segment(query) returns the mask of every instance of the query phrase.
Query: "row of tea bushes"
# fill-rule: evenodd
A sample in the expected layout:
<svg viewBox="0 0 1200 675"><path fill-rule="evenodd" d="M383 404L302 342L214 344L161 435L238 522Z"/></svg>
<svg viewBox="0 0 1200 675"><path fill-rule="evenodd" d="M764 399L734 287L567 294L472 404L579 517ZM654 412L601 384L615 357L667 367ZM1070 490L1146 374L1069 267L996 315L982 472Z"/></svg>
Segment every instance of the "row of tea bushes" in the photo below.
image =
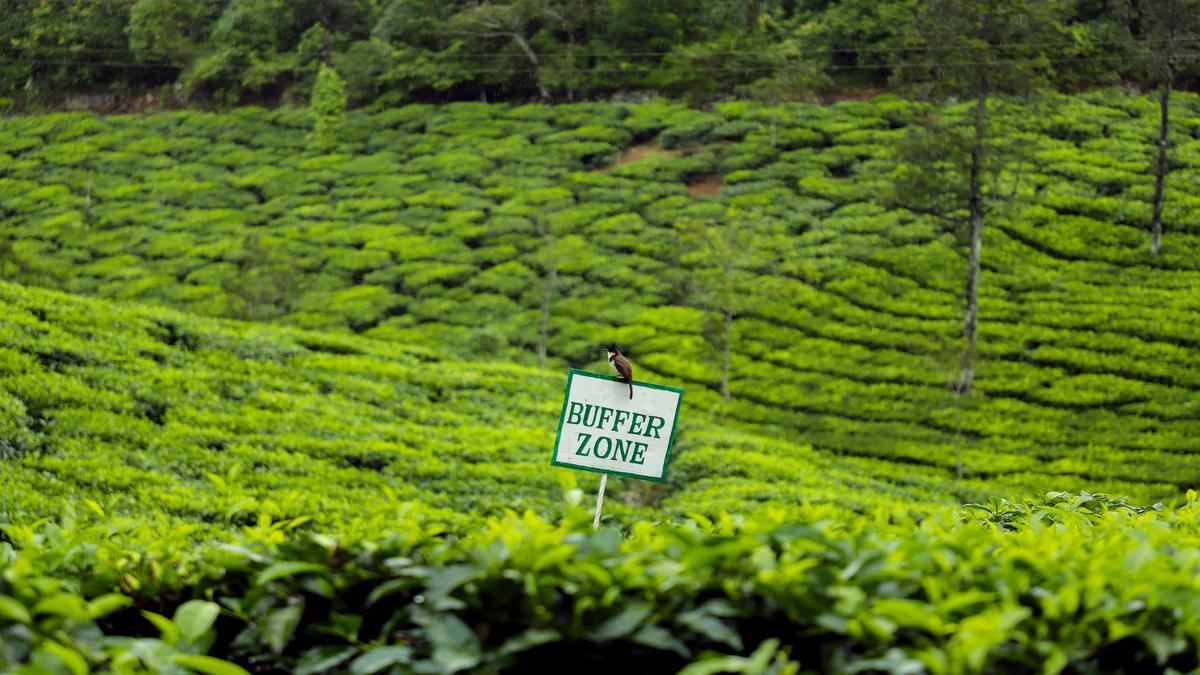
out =
<svg viewBox="0 0 1200 675"><path fill-rule="evenodd" d="M278 523L313 518L323 529L350 534L376 532L418 504L456 528L508 509L531 510L553 518L595 485L592 478L549 466L564 381L561 375L522 366L462 361L430 350L365 338L194 317L175 311L87 299L0 282L0 478L6 488L0 500L0 520L53 516L67 504L87 503L108 514L177 524L204 539L265 518ZM708 514L736 506L731 501L689 497L706 494L714 478L754 474L764 452L791 457L787 472L771 479L792 481L793 492L779 508L824 503L845 511L872 508L900 495L912 506L928 506L946 500L933 483L906 488L889 475L872 476L834 464L791 441L776 441L736 423L718 423L707 412L713 396L690 392L667 485L652 489L626 481L613 481L607 514L620 523L633 518L667 518L689 511ZM850 485L864 494L848 500Z"/></svg>
<svg viewBox="0 0 1200 675"><path fill-rule="evenodd" d="M337 538L305 531L303 525L263 523L245 529L232 544L178 553L176 532L126 520L71 516L62 524L8 525L0 553L0 667L17 672L182 669L221 675L254 672L530 672L563 667L651 672L727 672L744 655L759 662L757 672L902 672L942 674L1029 671L1048 673L1181 672L1197 667L1200 643L1195 582L1200 512L1193 493L1180 509L1146 508L1091 494L1051 493L1037 500L973 504L957 514L944 510L918 521L881 507L850 521L819 507L789 517L768 508L751 517L697 518L672 525L592 530L586 512L572 511L557 525L528 512L482 521L471 535L449 536L425 514L409 513L370 538Z"/></svg>
<svg viewBox="0 0 1200 675"><path fill-rule="evenodd" d="M306 146L307 111L244 109L226 115L186 112L141 117L68 115L15 118L0 122L0 233L6 277L95 295L167 305L205 315L238 317L371 337L484 359L535 363L543 304L549 312L546 349L553 366L594 364L599 344L615 340L627 348L640 372L715 393L720 387L718 324L694 284L708 262L687 253L685 225L696 220L716 230L738 221L772 242L773 260L758 262L738 291L748 298L732 328L731 420L778 423L796 446L886 460L880 474L896 475L915 462L942 469L957 465L950 380L960 330L963 247L953 226L894 207L892 142L933 111L947 118L968 114L969 105L931 108L889 97L825 107L732 102L704 113L661 101L640 105L419 106L352 114L340 142L323 150ZM1023 482L1029 470L1072 488L1113 489L1144 497L1166 496L1194 483L1196 409L1200 250L1195 192L1199 99L1177 96L1164 253L1152 259L1144 250L1157 109L1153 100L1116 91L1028 101L997 101L995 129L1029 147L1029 160L1010 173L1012 198L993 213L984 241L979 393L963 413L968 474ZM1175 471L1152 453L1185 457Z"/></svg>

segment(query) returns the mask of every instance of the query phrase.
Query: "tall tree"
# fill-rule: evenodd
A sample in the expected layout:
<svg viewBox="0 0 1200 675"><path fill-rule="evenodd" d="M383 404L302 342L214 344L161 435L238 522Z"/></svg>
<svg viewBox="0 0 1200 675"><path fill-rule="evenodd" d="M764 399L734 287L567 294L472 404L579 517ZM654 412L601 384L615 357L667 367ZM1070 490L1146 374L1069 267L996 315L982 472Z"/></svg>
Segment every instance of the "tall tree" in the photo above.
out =
<svg viewBox="0 0 1200 675"><path fill-rule="evenodd" d="M561 23L563 19L559 8L550 0L514 0L510 3L488 2L479 2L468 7L452 18L452 30L462 36L476 39L508 41L518 49L527 63L540 97L544 99L550 98L550 92L544 80L542 58L531 44L533 36L547 22Z"/></svg>
<svg viewBox="0 0 1200 675"><path fill-rule="evenodd" d="M608 7L606 0L556 0L557 6L552 15L552 20L546 22L541 35L556 53L547 55L543 59L543 82L552 91L563 91L567 100L574 100L578 97L587 97L590 90L605 76L592 73L598 58L607 48L600 40L602 22Z"/></svg>
<svg viewBox="0 0 1200 675"><path fill-rule="evenodd" d="M989 172L996 176L1004 163L989 154L989 99L998 94L1022 94L1045 82L1053 72L1048 54L1062 29L1061 21L1065 8L1062 0L930 0L918 15L907 43L913 51L899 54L893 66L896 79L925 94L969 97L974 102L966 131L954 123L931 125L927 133L944 138L909 139L909 153L901 152L902 174L898 192L907 200L927 202L942 217L957 217L965 211L968 234L968 257L964 286L963 347L957 380L954 385L956 411L961 415L961 397L971 391L974 383L978 318L978 295L984 227L988 212ZM933 176L956 166L966 170L951 180L929 180ZM922 161L924 166L902 166L905 160ZM961 441L961 422L955 437ZM961 458L956 471L962 477ZM931 154L944 156L935 162Z"/></svg>
<svg viewBox="0 0 1200 675"><path fill-rule="evenodd" d="M237 274L224 283L230 315L242 320L269 321L287 313L300 290L301 275L285 257L276 254L258 233L251 233L244 238Z"/></svg>
<svg viewBox="0 0 1200 675"><path fill-rule="evenodd" d="M1157 156L1154 168L1155 182L1152 205L1153 209L1150 230L1150 250L1155 256L1160 252L1163 226L1164 188L1169 169L1170 97L1177 77L1186 67L1196 63L1195 52L1200 35L1200 3L1196 0L1136 0L1131 8L1130 16L1139 35L1139 41L1145 44L1144 50L1138 50L1137 58L1144 61L1148 76L1158 83L1159 91L1160 120L1157 147Z"/></svg>
<svg viewBox="0 0 1200 675"><path fill-rule="evenodd" d="M770 145L775 148L777 138L777 116L780 102L799 98L812 99L817 92L828 89L832 83L819 64L806 56L794 40L784 40L763 50L771 65L771 73L739 88L741 92L752 98L765 102L769 107Z"/></svg>
<svg viewBox="0 0 1200 675"><path fill-rule="evenodd" d="M689 294L702 308L712 313L714 321L705 327L705 338L718 358L720 396L724 406L731 400L730 384L733 371L732 357L735 346L735 323L773 295L769 276L783 259L787 241L783 228L776 222L759 214L730 209L721 221L703 221L692 218L684 218L676 224L683 254L679 261L689 268L687 282Z"/></svg>
<svg viewBox="0 0 1200 675"><path fill-rule="evenodd" d="M538 367L544 367L547 355L552 305L556 297L558 277L559 271L565 268L569 271L581 271L586 268L594 254L589 244L583 237L573 234L561 237L548 232L543 238L543 243L535 253L534 259L543 272L543 281L536 352Z"/></svg>

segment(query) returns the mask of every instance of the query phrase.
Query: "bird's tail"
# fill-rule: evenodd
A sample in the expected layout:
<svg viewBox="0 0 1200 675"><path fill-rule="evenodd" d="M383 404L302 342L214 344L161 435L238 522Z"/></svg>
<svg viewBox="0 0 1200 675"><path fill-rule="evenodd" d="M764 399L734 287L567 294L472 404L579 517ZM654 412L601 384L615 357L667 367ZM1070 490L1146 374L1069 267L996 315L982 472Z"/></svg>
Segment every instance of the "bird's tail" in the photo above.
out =
<svg viewBox="0 0 1200 675"><path fill-rule="evenodd" d="M632 380L629 380L628 385L629 383L629 398L632 399L633 393Z"/></svg>

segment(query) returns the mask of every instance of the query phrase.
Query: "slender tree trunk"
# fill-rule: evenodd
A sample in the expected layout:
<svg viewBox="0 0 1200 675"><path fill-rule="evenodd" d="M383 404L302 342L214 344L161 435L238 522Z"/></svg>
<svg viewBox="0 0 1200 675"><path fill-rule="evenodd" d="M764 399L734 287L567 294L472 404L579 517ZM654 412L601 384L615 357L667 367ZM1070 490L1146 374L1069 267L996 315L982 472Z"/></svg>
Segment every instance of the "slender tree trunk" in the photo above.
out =
<svg viewBox="0 0 1200 675"><path fill-rule="evenodd" d="M964 293L966 307L964 321L964 347L957 390L959 394L967 394L973 386L978 314L977 297L980 269L982 238L985 216L983 198L982 173L983 169L985 132L987 121L987 106L988 88L985 76L979 89L974 117L974 139L971 152L969 211L970 215L970 245Z"/></svg>
<svg viewBox="0 0 1200 675"><path fill-rule="evenodd" d="M91 226L92 222L92 201L93 179L92 175L89 171L85 186L84 224Z"/></svg>
<svg viewBox="0 0 1200 675"><path fill-rule="evenodd" d="M971 151L971 162L969 180L970 245L964 291L966 309L964 320L964 346L960 368L959 378L954 391L954 401L956 417L955 448L956 460L956 479L961 480L963 476L962 447L961 397L971 391L973 386L978 314L977 295L981 263L982 234L985 216L982 180L987 119L988 78L986 69L980 72L980 80L974 116L974 138Z"/></svg>
<svg viewBox="0 0 1200 675"><path fill-rule="evenodd" d="M550 93L543 83L540 70L540 61L535 53L521 34L514 32L509 34L517 45L525 54L532 66L536 84L541 98L546 99L550 99Z"/></svg>
<svg viewBox="0 0 1200 675"><path fill-rule="evenodd" d="M747 33L753 33L757 27L758 19L761 12L761 0L747 0L744 13Z"/></svg>
<svg viewBox="0 0 1200 675"><path fill-rule="evenodd" d="M333 66L332 58L331 35L331 19L327 8L322 14L321 24L323 29L322 42L322 60L325 65L332 68Z"/></svg>
<svg viewBox="0 0 1200 675"><path fill-rule="evenodd" d="M544 367L546 358L548 338L549 323L551 306L557 274L557 265L550 265L547 271L543 291L537 348L537 362L539 367Z"/></svg>
<svg viewBox="0 0 1200 675"><path fill-rule="evenodd" d="M723 310L723 336L721 370L721 396L723 404L727 406L730 400L731 343L732 339L733 315L731 311L727 310Z"/></svg>
<svg viewBox="0 0 1200 675"><path fill-rule="evenodd" d="M567 34L567 66L570 70L565 79L567 89L566 94L568 101L574 101L574 94L575 76L578 71L575 69L574 50L574 33L568 29Z"/></svg>
<svg viewBox="0 0 1200 675"><path fill-rule="evenodd" d="M954 401L956 425L955 442L956 472L956 479L960 481L963 479L962 442L962 403L961 398L962 394L957 389L954 393Z"/></svg>
<svg viewBox="0 0 1200 675"><path fill-rule="evenodd" d="M1158 255L1161 247L1162 227L1163 196L1165 179L1167 171L1167 164L1169 137L1169 102L1174 76L1174 64L1168 57L1167 66L1167 73L1162 85L1160 97L1160 131L1158 145L1158 153L1155 174L1155 186L1153 200L1153 213L1151 227L1151 238L1150 247L1152 255Z"/></svg>

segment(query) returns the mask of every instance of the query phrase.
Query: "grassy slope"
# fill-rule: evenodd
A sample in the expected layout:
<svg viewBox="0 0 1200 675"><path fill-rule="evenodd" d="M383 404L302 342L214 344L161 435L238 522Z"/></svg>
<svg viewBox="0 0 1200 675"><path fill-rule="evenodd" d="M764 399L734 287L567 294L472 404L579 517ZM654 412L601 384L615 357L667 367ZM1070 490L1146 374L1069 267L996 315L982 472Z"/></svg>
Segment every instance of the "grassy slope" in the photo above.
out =
<svg viewBox="0 0 1200 675"><path fill-rule="evenodd" d="M784 500L819 488L796 483L816 462L932 495L944 490L954 462L953 413L945 386L957 333L962 256L953 234L937 223L881 205L893 169L886 144L922 113L906 103L885 100L826 107L788 106L776 114L778 144L768 143L771 111L751 104L729 104L707 114L664 105L482 106L415 107L355 117L340 146L327 153L305 147L306 113L293 111L96 118L69 115L9 120L0 125L5 233L25 268L9 274L89 294L161 303L219 316L236 310L229 288L246 272L246 234L256 234L299 272L298 291L279 321L527 363L542 295L534 258L540 227L582 233L596 253L563 270L550 347L560 363L595 367L595 346L612 338L630 345L640 373L686 384L696 412L714 406L712 357L699 335L704 322L673 272L673 223L686 216L721 219L730 206L782 223L794 236L771 285L777 296L737 323L731 421L755 424L752 440L722 430L676 469L686 488L667 497L682 510L723 499ZM1106 93L1052 101L1053 112L1001 106L1000 128L1030 143L1036 160L1008 179L1017 197L995 215L985 236L979 397L965 410L967 493L1091 488L1158 499L1200 482L1197 333L1200 304L1200 162L1196 97L1179 96L1176 168L1170 181L1166 254L1154 260L1144 252L1155 108L1149 99ZM655 138L688 154L653 156L597 172L633 142ZM551 409L558 378L520 370L521 391L544 382L535 410ZM692 198L685 184L716 172L724 181L718 197ZM339 454L370 455L348 432ZM195 422L207 428L237 428L233 418ZM382 441L429 450L383 431ZM328 376L356 366L330 359ZM297 385L302 396L319 394L319 385ZM463 404L452 415L488 414ZM530 442L526 462L546 447ZM762 485L784 467L779 485Z"/></svg>
<svg viewBox="0 0 1200 675"><path fill-rule="evenodd" d="M520 366L467 362L387 341L192 317L175 311L85 299L0 282L0 408L3 412L0 515L57 515L66 503L90 498L106 512L155 519L156 514L218 530L267 514L276 521L310 515L324 528L367 534L380 531L413 507L462 526L488 513L529 509L560 516L575 475L548 465L563 382L561 375ZM746 510L765 498L796 507L800 499L858 509L898 496L916 505L938 501L937 495L887 484L789 443L713 423L705 411L686 408L671 483L650 495L624 481L615 481L607 513L618 520L647 519L689 511L713 513L722 507ZM734 477L764 474L787 484L774 488L762 479L757 494L729 494L723 484ZM722 478L704 478L718 462ZM655 500L655 512L633 505ZM595 481L579 475L588 490Z"/></svg>

